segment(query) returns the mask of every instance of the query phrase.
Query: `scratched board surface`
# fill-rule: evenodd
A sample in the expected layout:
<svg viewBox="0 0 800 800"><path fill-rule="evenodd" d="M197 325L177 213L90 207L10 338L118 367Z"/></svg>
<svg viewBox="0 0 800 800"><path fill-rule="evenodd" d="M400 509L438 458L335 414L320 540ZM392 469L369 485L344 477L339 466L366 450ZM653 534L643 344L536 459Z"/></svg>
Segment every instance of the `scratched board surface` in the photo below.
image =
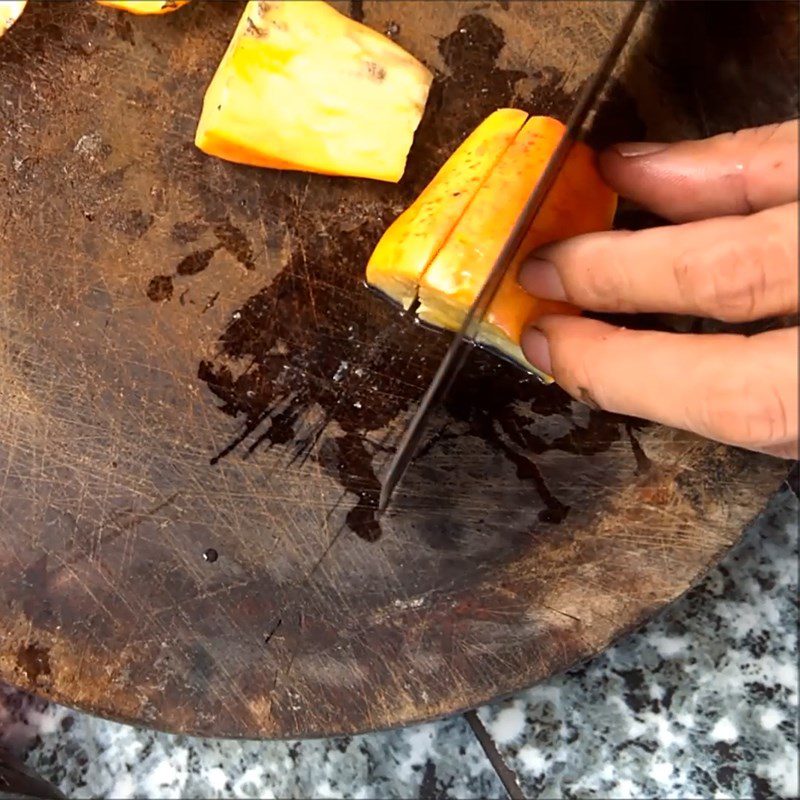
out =
<svg viewBox="0 0 800 800"><path fill-rule="evenodd" d="M339 7L392 36L430 66L437 76L404 180L398 186L245 168L205 157L191 144L202 96L241 10L241 4L197 2L168 17L136 18L84 3L33 3L0 48L0 679L103 715L178 731L249 737L348 733L440 716L522 688L595 653L684 592L738 537L786 473L782 463L590 409L480 351L462 374L389 514L378 520L374 510L382 468L446 348L448 337L415 325L362 285L365 260L386 226L432 176L458 142L491 110L506 104L564 118L626 8L625 4L352 2ZM689 28L672 6L651 13L595 120L592 140L691 135L782 118L796 98L796 7L748 4L751 57L738 58L740 44L712 39L726 24L703 25L698 5ZM691 93L677 79L711 62L739 92L731 104L705 67ZM642 224L646 217L623 207L619 224Z"/></svg>

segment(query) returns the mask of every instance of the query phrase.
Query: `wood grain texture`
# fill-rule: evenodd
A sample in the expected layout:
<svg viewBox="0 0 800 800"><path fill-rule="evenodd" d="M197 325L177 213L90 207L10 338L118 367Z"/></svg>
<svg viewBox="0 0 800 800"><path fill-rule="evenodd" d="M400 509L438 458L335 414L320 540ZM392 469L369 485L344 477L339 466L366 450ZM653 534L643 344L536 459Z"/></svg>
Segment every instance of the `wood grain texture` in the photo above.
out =
<svg viewBox="0 0 800 800"><path fill-rule="evenodd" d="M198 2L167 18L136 19L88 4L34 3L0 49L0 679L92 712L174 731L230 736L284 737L357 732L445 715L525 687L595 653L685 592L735 541L787 472L780 462L708 443L686 434L591 410L480 351L462 376L389 515L374 516L381 470L447 345L447 337L410 322L363 286L363 265L386 225L426 183L460 139L491 110L509 103L563 118L626 5L567 3L403 3L357 3L367 23L394 36L438 73L405 179L398 186L244 168L205 157L191 145L202 95L239 15L239 4ZM657 103L655 87L670 81L678 39L658 39L676 12L657 8L595 120L594 142L708 132L724 117L672 85ZM795 59L794 37L750 63L735 59L744 96L764 59ZM775 96L797 103L796 71L787 70L789 91ZM787 115L776 99L760 116Z"/></svg>

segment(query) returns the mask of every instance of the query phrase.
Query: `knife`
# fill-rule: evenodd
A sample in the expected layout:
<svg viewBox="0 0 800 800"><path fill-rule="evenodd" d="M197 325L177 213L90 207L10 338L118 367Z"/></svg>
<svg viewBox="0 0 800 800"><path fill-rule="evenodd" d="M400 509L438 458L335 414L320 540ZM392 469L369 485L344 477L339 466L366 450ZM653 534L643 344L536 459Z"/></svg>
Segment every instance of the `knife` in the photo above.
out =
<svg viewBox="0 0 800 800"><path fill-rule="evenodd" d="M413 418L403 435L383 481L378 504L378 512L382 513L387 507L394 491L412 461L425 430L431 413L446 395L464 364L470 351L467 344L475 339L476 332L505 275L575 142L582 134L586 119L603 91L644 7L646 0L635 0L622 21L607 51L594 74L583 89L567 122L564 133L540 178L528 198L486 280L453 339Z"/></svg>

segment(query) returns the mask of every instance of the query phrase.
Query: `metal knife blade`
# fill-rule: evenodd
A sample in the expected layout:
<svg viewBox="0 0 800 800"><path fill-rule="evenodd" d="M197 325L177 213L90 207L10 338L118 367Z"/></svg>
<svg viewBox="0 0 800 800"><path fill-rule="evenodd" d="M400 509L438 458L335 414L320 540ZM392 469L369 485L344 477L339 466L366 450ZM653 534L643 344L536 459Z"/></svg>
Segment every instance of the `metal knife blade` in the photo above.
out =
<svg viewBox="0 0 800 800"><path fill-rule="evenodd" d="M431 412L446 395L469 354L468 343L474 339L478 328L526 234L534 220L569 153L573 144L582 132L587 118L599 98L644 7L646 0L635 0L618 28L609 48L592 77L584 87L569 118L563 135L539 180L530 195L481 290L466 315L405 433L391 462L382 485L378 506L379 513L385 510L397 485L411 462L423 435Z"/></svg>

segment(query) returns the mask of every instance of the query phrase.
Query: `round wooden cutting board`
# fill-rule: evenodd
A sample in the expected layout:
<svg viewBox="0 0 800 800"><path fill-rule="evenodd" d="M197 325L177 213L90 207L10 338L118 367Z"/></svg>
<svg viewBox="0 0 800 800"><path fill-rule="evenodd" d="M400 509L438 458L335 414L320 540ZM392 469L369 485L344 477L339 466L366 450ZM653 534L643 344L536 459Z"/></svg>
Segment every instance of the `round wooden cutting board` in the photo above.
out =
<svg viewBox="0 0 800 800"><path fill-rule="evenodd" d="M492 109L511 104L564 118L626 9L625 3L350 3L339 7L392 36L436 71L438 79L400 186L240 167L204 156L191 144L202 96L239 16L241 4L196 1L168 17L137 18L87 3L35 2L0 46L0 679L94 713L175 731L249 737L286 737L359 732L448 714L515 691L590 656L685 592L730 547L786 474L786 464L584 407L481 351L461 376L388 515L374 513L381 472L447 345L448 337L413 324L362 284L366 259L386 226L432 176L458 142ZM596 145L622 138L694 136L735 125L779 119L796 96L796 7L746 3L752 57L738 59L740 43L715 43L694 3L652 10L594 123ZM738 94L733 103L710 77L720 71ZM793 17L768 34L755 35L780 14ZM620 225L640 219L623 211Z"/></svg>

